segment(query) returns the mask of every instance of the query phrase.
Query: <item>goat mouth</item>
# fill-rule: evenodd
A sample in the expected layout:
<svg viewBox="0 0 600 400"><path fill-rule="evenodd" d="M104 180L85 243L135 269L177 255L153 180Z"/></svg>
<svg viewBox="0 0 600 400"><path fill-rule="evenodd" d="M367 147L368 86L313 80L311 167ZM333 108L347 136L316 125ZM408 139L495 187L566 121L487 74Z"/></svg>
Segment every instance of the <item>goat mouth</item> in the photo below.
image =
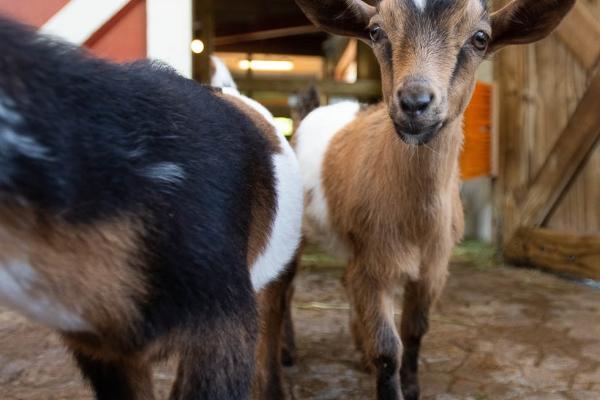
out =
<svg viewBox="0 0 600 400"><path fill-rule="evenodd" d="M428 143L435 138L441 129L443 125L443 121L430 126L423 128L417 128L409 126L405 126L395 123L396 132L403 142L410 145L422 145Z"/></svg>

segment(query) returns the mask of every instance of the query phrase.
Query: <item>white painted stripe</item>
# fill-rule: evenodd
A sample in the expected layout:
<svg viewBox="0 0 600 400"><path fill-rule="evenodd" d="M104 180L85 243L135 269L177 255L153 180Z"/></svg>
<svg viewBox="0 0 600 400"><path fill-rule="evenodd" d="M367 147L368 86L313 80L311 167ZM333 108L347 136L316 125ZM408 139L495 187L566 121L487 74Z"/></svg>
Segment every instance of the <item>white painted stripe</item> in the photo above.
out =
<svg viewBox="0 0 600 400"><path fill-rule="evenodd" d="M82 45L95 33L100 29L125 6L131 1L129 0L71 0L40 29L44 33L59 37L77 45Z"/></svg>
<svg viewBox="0 0 600 400"><path fill-rule="evenodd" d="M192 78L192 56L190 45L193 37L192 14L192 0L147 0L147 45L149 58L160 60L170 65L185 77Z"/></svg>

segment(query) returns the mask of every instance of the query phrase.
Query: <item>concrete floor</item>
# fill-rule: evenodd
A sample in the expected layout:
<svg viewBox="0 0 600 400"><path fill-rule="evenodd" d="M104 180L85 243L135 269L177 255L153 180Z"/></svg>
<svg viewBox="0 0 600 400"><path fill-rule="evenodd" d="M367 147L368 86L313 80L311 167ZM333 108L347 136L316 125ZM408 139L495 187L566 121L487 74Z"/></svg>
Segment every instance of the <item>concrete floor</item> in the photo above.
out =
<svg viewBox="0 0 600 400"><path fill-rule="evenodd" d="M421 372L424 399L450 400L455 399L490 400L516 399L573 400L600 400L600 291L566 281L539 272L505 267L476 267L481 263L459 260L453 264L448 286L432 319L431 329L424 343ZM326 268L313 260L303 271L298 281L294 308L299 356L298 364L286 371L290 391L296 400L321 399L372 399L372 379L362 369L348 330L347 315L348 306L339 281L343 270L330 266ZM0 400L26 400L91 399L70 359L54 335L6 310L0 310ZM158 398L165 398L174 373L169 365L158 366L155 374Z"/></svg>

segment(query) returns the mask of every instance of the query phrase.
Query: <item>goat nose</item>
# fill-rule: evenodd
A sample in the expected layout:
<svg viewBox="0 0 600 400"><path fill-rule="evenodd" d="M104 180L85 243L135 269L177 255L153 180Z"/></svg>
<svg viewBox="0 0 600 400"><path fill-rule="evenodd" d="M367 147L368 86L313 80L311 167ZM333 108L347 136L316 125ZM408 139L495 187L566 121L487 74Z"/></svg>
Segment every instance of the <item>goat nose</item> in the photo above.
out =
<svg viewBox="0 0 600 400"><path fill-rule="evenodd" d="M424 87L410 87L401 91L400 96L400 104L403 111L410 117L417 117L424 113L430 106L433 103L434 97L433 93L428 89Z"/></svg>

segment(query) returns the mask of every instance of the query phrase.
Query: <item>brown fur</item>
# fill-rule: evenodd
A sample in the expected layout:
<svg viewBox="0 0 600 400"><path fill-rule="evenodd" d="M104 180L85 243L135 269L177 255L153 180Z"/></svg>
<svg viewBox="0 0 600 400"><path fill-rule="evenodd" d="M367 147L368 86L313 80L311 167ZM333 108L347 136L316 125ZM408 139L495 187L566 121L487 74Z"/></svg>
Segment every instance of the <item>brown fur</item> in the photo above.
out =
<svg viewBox="0 0 600 400"><path fill-rule="evenodd" d="M147 295L141 263L141 255L137 252L141 226L134 217L126 217L91 226L77 227L57 218L43 216L23 207L1 207L0 212L0 225L3 231L0 246L0 257L3 261L27 257L28 263L39 276L32 289L33 293L47 296L87 322L93 331L100 335L117 337L123 335L139 316L135 305Z"/></svg>
<svg viewBox="0 0 600 400"><path fill-rule="evenodd" d="M280 367L283 361L287 365L293 364L295 355L295 346L293 338L293 329L290 304L293 291L292 282L299 264L302 246L301 245L292 261L286 266L285 270L277 280L272 282L261 291L258 297L259 313L261 323L258 344L256 351L257 368L253 391L253 400L273 400L286 398L283 386L283 375Z"/></svg>
<svg viewBox="0 0 600 400"><path fill-rule="evenodd" d="M249 237L248 264L251 269L254 263L267 246L276 212L276 195L270 188L258 185L255 188L254 202L251 208L252 220ZM223 94L223 98L234 105L250 118L263 134L270 144L273 154L277 154L282 152L280 143L274 127L258 112L237 97Z"/></svg>
<svg viewBox="0 0 600 400"><path fill-rule="evenodd" d="M250 361L243 359L244 355L240 351L238 360L228 358L231 349L243 349L254 348L255 339L239 328L238 322L233 317L228 320L216 321L214 325L202 330L205 334L200 337L194 336L199 333L185 332L177 337L170 339L180 348L180 360L176 379L169 399L179 399L180 393L185 390L189 393L194 393L188 388L199 387L205 384L198 380L196 376L203 376L211 381L211 386L222 388L233 387L235 382L238 378L234 373L237 366L231 363L246 363ZM212 398L210 394L202 392L206 396L197 398ZM214 368L219 364L222 368ZM197 393L201 393L198 389Z"/></svg>
<svg viewBox="0 0 600 400"><path fill-rule="evenodd" d="M377 276L386 281L399 279L403 274L415 279L419 279L419 248L429 247L436 252L444 252L455 243L458 238L443 239L450 233L443 225L449 226L456 208L460 208L459 199L455 197L455 191L458 186L458 155L462 141L460 121L456 122L457 129L443 133L431 144L431 148L418 148L407 145L398 138L389 119L385 118L387 110L381 105L361 113L357 119L334 138L325 156L323 183L332 225L357 259L379 267ZM359 140L363 145L355 146Z"/></svg>

